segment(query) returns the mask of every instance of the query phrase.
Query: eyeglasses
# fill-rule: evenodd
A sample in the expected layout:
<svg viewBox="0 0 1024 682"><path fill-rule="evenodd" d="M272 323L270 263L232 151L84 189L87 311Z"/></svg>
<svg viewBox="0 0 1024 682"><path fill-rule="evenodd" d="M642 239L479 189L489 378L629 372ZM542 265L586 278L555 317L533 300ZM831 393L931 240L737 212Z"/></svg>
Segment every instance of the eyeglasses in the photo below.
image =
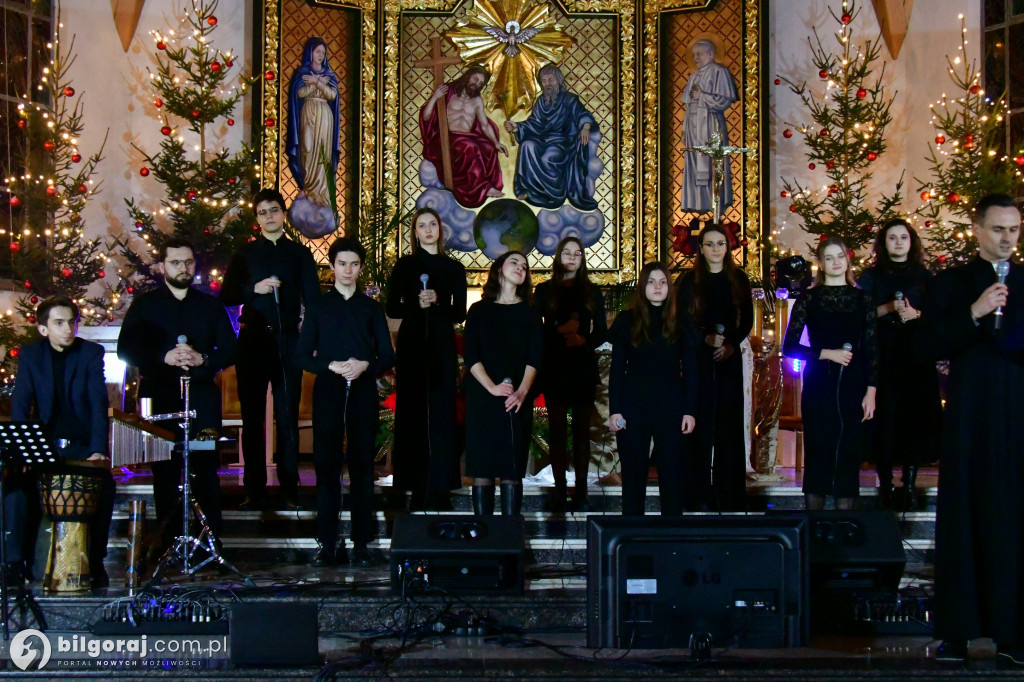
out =
<svg viewBox="0 0 1024 682"><path fill-rule="evenodd" d="M561 253L562 256L568 258L578 258L582 257L583 253L582 251L565 249Z"/></svg>
<svg viewBox="0 0 1024 682"><path fill-rule="evenodd" d="M165 262L171 266L176 268L185 267L189 267L193 266L195 262L193 258L188 260L170 260Z"/></svg>
<svg viewBox="0 0 1024 682"><path fill-rule="evenodd" d="M724 248L728 245L726 241L719 241L717 242L704 242L701 246L708 248Z"/></svg>
<svg viewBox="0 0 1024 682"><path fill-rule="evenodd" d="M260 210L256 212L257 216L262 218L264 217L276 215L282 212L280 208L275 206L269 209Z"/></svg>

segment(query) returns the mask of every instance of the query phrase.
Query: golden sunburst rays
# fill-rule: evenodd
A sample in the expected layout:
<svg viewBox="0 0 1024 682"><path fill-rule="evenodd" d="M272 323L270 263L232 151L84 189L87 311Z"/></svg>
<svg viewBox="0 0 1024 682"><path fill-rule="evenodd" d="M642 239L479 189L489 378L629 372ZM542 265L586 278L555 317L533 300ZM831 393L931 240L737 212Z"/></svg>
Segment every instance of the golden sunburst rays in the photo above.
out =
<svg viewBox="0 0 1024 682"><path fill-rule="evenodd" d="M476 0L457 27L446 32L445 36L454 43L464 64L481 63L492 75L489 91L484 100L487 108L502 110L507 120L519 111L528 109L540 91L536 81L536 73L544 64L561 62L566 48L575 44L574 40L565 34L546 4L535 4L527 0Z"/></svg>

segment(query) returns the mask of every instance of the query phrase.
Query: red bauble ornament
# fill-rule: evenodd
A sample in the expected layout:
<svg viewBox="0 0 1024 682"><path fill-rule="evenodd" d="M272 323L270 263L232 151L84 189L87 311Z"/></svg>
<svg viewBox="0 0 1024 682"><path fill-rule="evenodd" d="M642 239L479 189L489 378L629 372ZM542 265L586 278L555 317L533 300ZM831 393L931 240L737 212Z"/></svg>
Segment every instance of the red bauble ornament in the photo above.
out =
<svg viewBox="0 0 1024 682"><path fill-rule="evenodd" d="M139 172L142 177L147 177L150 173L149 169L145 167L142 167Z"/></svg>
<svg viewBox="0 0 1024 682"><path fill-rule="evenodd" d="M194 202L196 200L197 196L196 192L192 191L188 192L188 199L190 202Z"/></svg>
<svg viewBox="0 0 1024 682"><path fill-rule="evenodd" d="M256 224L254 225L253 225L252 229L257 232L261 231L260 225Z"/></svg>
<svg viewBox="0 0 1024 682"><path fill-rule="evenodd" d="M32 287L32 283L27 280L23 282L23 284L24 288L29 289L33 288Z"/></svg>
<svg viewBox="0 0 1024 682"><path fill-rule="evenodd" d="M53 198L59 195L59 190L55 186L51 185L46 188L46 193L49 197Z"/></svg>
<svg viewBox="0 0 1024 682"><path fill-rule="evenodd" d="M940 134L935 137L935 143L939 145L943 144L946 140L945 136Z"/></svg>
<svg viewBox="0 0 1024 682"><path fill-rule="evenodd" d="M968 134L964 136L964 142L967 143L971 143L975 140L973 134Z"/></svg>
<svg viewBox="0 0 1024 682"><path fill-rule="evenodd" d="M1020 166L1024 166L1024 155L1019 155L1015 157L1014 161Z"/></svg>
<svg viewBox="0 0 1024 682"><path fill-rule="evenodd" d="M46 140L43 145L44 149L49 152L55 151L56 145L54 141L50 140Z"/></svg>
<svg viewBox="0 0 1024 682"><path fill-rule="evenodd" d="M191 114L193 118L197 118L199 117L201 112L197 109L193 109L195 110L192 110Z"/></svg>
<svg viewBox="0 0 1024 682"><path fill-rule="evenodd" d="M81 162L82 158L81 154L76 153L71 156L71 158L72 162L77 163Z"/></svg>
<svg viewBox="0 0 1024 682"><path fill-rule="evenodd" d="M923 191L920 196L922 201L927 201L929 200L931 195L929 191Z"/></svg>
<svg viewBox="0 0 1024 682"><path fill-rule="evenodd" d="M159 108L163 106L164 102L161 98L158 98L154 100L154 105Z"/></svg>
<svg viewBox="0 0 1024 682"><path fill-rule="evenodd" d="M20 352L20 348L16 347L15 347L10 350L10 355L12 358L16 358L19 356Z"/></svg>
<svg viewBox="0 0 1024 682"><path fill-rule="evenodd" d="M161 133L165 136L169 136L172 132L172 128L166 125L161 128Z"/></svg>
<svg viewBox="0 0 1024 682"><path fill-rule="evenodd" d="M33 315L29 315L27 319L27 321L31 324L35 324L37 317Z"/></svg>
<svg viewBox="0 0 1024 682"><path fill-rule="evenodd" d="M829 76L829 71L826 69L821 69L819 72L819 77L822 79L827 79Z"/></svg>
<svg viewBox="0 0 1024 682"><path fill-rule="evenodd" d="M72 276L74 271L70 268L66 267L62 269L61 273L63 277L68 278Z"/></svg>
<svg viewBox="0 0 1024 682"><path fill-rule="evenodd" d="M227 121L227 125L229 126L233 126L235 122L234 119L229 118Z"/></svg>
<svg viewBox="0 0 1024 682"><path fill-rule="evenodd" d="M869 161L873 161L877 159L878 154L872 151L867 154L867 158Z"/></svg>
<svg viewBox="0 0 1024 682"><path fill-rule="evenodd" d="M203 229L203 234L205 235L209 235L211 232L210 228L206 227L204 228Z"/></svg>
<svg viewBox="0 0 1024 682"><path fill-rule="evenodd" d="M206 174L208 179L213 180L216 176L216 171L212 169L208 169Z"/></svg>
<svg viewBox="0 0 1024 682"><path fill-rule="evenodd" d="M232 185L236 184L237 180L235 177L232 177L228 179L228 183Z"/></svg>
<svg viewBox="0 0 1024 682"><path fill-rule="evenodd" d="M773 80L775 85L780 85L782 81L781 80L780 78L777 78Z"/></svg>
<svg viewBox="0 0 1024 682"><path fill-rule="evenodd" d="M38 303L39 302L39 298L37 296L33 296L30 298L30 302L34 305Z"/></svg>
<svg viewBox="0 0 1024 682"><path fill-rule="evenodd" d="M829 238L827 234L823 234L819 235L819 242L822 242L827 241L828 237Z"/></svg>
<svg viewBox="0 0 1024 682"><path fill-rule="evenodd" d="M940 264L946 262L946 256L943 255L938 257L938 261Z"/></svg>
<svg viewBox="0 0 1024 682"><path fill-rule="evenodd" d="M20 246L19 242L13 241L12 241L9 246L11 252L16 253L20 250Z"/></svg>
<svg viewBox="0 0 1024 682"><path fill-rule="evenodd" d="M217 24L218 20L216 16L214 15L209 16L206 20L209 26L214 26Z"/></svg>
<svg viewBox="0 0 1024 682"><path fill-rule="evenodd" d="M210 290L214 292L218 292L221 287L221 283L216 280L212 280L209 285Z"/></svg>
<svg viewBox="0 0 1024 682"><path fill-rule="evenodd" d="M790 212L795 213L799 210L798 209L795 204L791 204L789 208Z"/></svg>
<svg viewBox="0 0 1024 682"><path fill-rule="evenodd" d="M275 119L271 117L269 117L265 119L265 126L268 127L273 127L276 123Z"/></svg>
<svg viewBox="0 0 1024 682"><path fill-rule="evenodd" d="M213 62L210 66L211 71L215 72L215 73L220 71L221 67L220 63L216 62Z"/></svg>
<svg viewBox="0 0 1024 682"><path fill-rule="evenodd" d="M228 68L229 68L233 66L233 60L229 59L228 58L225 62L225 66Z"/></svg>
<svg viewBox="0 0 1024 682"><path fill-rule="evenodd" d="M809 163L808 166L809 170L813 170L816 168L816 164L812 163Z"/></svg>
<svg viewBox="0 0 1024 682"><path fill-rule="evenodd" d="M167 46L166 42L165 42L161 40L156 43L156 46L158 50L165 50Z"/></svg>
<svg viewBox="0 0 1024 682"><path fill-rule="evenodd" d="M834 169L835 165L836 164L832 161L827 161L826 164L826 168L830 170Z"/></svg>
<svg viewBox="0 0 1024 682"><path fill-rule="evenodd" d="M849 24L852 20L852 16L848 13L844 13L841 17L841 20L843 24Z"/></svg>
<svg viewBox="0 0 1024 682"><path fill-rule="evenodd" d="M273 81L276 77L276 76L275 72L271 71L268 70L264 75L265 80L269 81Z"/></svg>
<svg viewBox="0 0 1024 682"><path fill-rule="evenodd" d="M867 90L863 88L859 88L856 92L856 96L857 98L862 99L866 97L868 93L867 94Z"/></svg>
<svg viewBox="0 0 1024 682"><path fill-rule="evenodd" d="M27 121L23 119L19 119L17 123L17 127L20 129L25 129L27 125Z"/></svg>
<svg viewBox="0 0 1024 682"><path fill-rule="evenodd" d="M819 135L823 137L828 137L829 135L829 131L824 128L819 131Z"/></svg>
<svg viewBox="0 0 1024 682"><path fill-rule="evenodd" d="M924 226L927 228L929 228L934 224L933 221L929 220L927 220L926 222L925 220Z"/></svg>
<svg viewBox="0 0 1024 682"><path fill-rule="evenodd" d="M9 200L9 204L12 209L15 209L21 206L21 201L19 197L11 195Z"/></svg>
<svg viewBox="0 0 1024 682"><path fill-rule="evenodd" d="M963 144L963 148L966 149L972 149L975 147L975 143L972 141L968 141Z"/></svg>
<svg viewBox="0 0 1024 682"><path fill-rule="evenodd" d="M969 91L971 94L976 95L980 93L981 89L980 85L976 84L974 84L970 86Z"/></svg>
<svg viewBox="0 0 1024 682"><path fill-rule="evenodd" d="M128 294L132 294L134 293L134 289L132 286L128 286L126 289L126 290Z"/></svg>
<svg viewBox="0 0 1024 682"><path fill-rule="evenodd" d="M838 184L834 184L830 186L829 191L832 192L838 192L839 188Z"/></svg>
<svg viewBox="0 0 1024 682"><path fill-rule="evenodd" d="M136 221L135 223L135 227L140 230L143 226L145 224L141 221Z"/></svg>
<svg viewBox="0 0 1024 682"><path fill-rule="evenodd" d="M794 134L792 130L787 128L783 132L783 136L788 139L793 137L793 133Z"/></svg>
<svg viewBox="0 0 1024 682"><path fill-rule="evenodd" d="M87 187L83 184L78 187L78 192L81 194L85 194L87 190Z"/></svg>
<svg viewBox="0 0 1024 682"><path fill-rule="evenodd" d="M789 192L785 190L780 191L780 195L782 198L786 198L789 197Z"/></svg>
<svg viewBox="0 0 1024 682"><path fill-rule="evenodd" d="M105 271L101 269L98 273L98 277L100 278L104 278L105 276Z"/></svg>
<svg viewBox="0 0 1024 682"><path fill-rule="evenodd" d="M63 90L63 92L64 96L68 97L72 97L75 95L75 91L73 87L69 86L66 86Z"/></svg>
<svg viewBox="0 0 1024 682"><path fill-rule="evenodd" d="M951 192L951 193L947 195L947 200L951 203L955 203L959 202L960 198L959 194L955 192Z"/></svg>

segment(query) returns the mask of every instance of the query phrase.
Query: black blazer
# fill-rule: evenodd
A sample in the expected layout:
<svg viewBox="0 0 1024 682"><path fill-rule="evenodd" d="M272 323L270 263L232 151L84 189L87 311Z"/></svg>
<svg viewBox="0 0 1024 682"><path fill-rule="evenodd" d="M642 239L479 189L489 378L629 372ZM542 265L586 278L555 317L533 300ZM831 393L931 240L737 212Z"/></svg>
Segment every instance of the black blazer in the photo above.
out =
<svg viewBox="0 0 1024 682"><path fill-rule="evenodd" d="M64 381L75 416L87 428L87 433L79 434L81 443L65 449L64 456L71 459L87 459L92 453L108 454L108 398L104 377L104 348L96 343L76 338L71 346L63 352L67 354ZM53 369L49 340L44 339L22 346L12 401L11 419L17 421L32 420L35 406L36 418L44 423L49 422L53 412L55 399Z"/></svg>

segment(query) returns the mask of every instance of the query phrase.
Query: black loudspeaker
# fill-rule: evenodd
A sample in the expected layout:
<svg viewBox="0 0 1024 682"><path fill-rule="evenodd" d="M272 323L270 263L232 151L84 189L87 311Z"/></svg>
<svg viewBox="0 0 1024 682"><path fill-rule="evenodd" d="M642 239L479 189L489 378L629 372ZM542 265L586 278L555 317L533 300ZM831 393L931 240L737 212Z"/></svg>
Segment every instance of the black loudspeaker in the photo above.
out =
<svg viewBox="0 0 1024 682"><path fill-rule="evenodd" d="M230 661L236 665L284 666L311 666L320 665L321 661L318 650L318 607L316 602L291 602L262 601L231 604L229 611Z"/></svg>
<svg viewBox="0 0 1024 682"><path fill-rule="evenodd" d="M895 514L890 511L865 510L861 511L809 511L809 552L812 601L817 592L834 591L896 591L907 562Z"/></svg>
<svg viewBox="0 0 1024 682"><path fill-rule="evenodd" d="M392 589L400 593L404 585L414 581L438 588L464 593L522 593L524 585L524 557L525 531L521 517L452 515L401 515L396 518L390 548Z"/></svg>

